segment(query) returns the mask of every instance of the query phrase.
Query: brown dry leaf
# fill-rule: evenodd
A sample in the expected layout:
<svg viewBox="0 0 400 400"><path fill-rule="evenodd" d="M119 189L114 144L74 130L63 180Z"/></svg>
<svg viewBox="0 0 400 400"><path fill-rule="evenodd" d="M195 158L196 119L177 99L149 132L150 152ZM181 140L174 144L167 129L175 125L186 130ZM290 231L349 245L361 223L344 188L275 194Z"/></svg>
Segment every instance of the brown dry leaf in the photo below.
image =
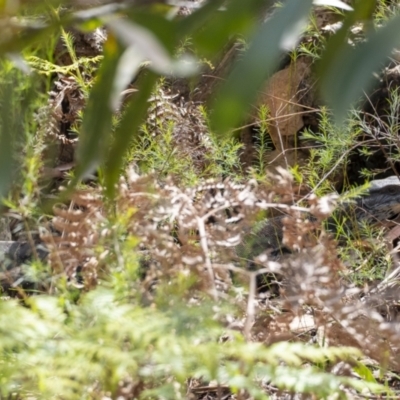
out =
<svg viewBox="0 0 400 400"><path fill-rule="evenodd" d="M297 131L303 127L303 121L300 113L302 110L297 98L297 93L300 82L308 72L308 65L303 62L298 62L278 72L272 76L267 85L265 93L262 93L261 102L267 105L270 112L270 116L272 120L271 127L271 135L275 145L279 146L279 141L277 137L278 133L283 136L293 136Z"/></svg>
<svg viewBox="0 0 400 400"><path fill-rule="evenodd" d="M276 150L270 153L268 161L274 165L281 165L285 167L292 166L299 161L296 152L289 151L285 156L285 160L281 157L285 150L296 148L295 141L296 134L304 125L302 115L303 108L300 103L299 87L301 83L310 73L310 67L309 62L305 58L301 58L286 68L273 75L267 84L259 99L259 104L264 104L268 107L270 120L269 133Z"/></svg>

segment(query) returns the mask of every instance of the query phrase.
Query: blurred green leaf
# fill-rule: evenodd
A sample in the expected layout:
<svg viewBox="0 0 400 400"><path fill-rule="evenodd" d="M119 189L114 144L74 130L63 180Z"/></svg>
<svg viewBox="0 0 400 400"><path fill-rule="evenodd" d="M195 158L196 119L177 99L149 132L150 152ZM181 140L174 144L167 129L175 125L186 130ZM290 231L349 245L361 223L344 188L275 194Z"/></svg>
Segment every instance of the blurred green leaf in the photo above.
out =
<svg viewBox="0 0 400 400"><path fill-rule="evenodd" d="M125 19L115 19L107 22L109 28L121 41L126 47L135 46L144 59L151 62L151 67L157 71L164 73L170 70L170 67L172 63L172 58L167 50L160 41L156 34L148 29L142 26ZM168 30L165 35L168 36Z"/></svg>
<svg viewBox="0 0 400 400"><path fill-rule="evenodd" d="M365 365L361 362L359 362L356 364L357 365L353 367L355 372L359 374L365 381L372 383L378 383L374 376L373 375L372 371Z"/></svg>
<svg viewBox="0 0 400 400"><path fill-rule="evenodd" d="M368 20L372 18L373 14L376 9L378 0L357 0L354 5L354 18L357 22L358 21Z"/></svg>
<svg viewBox="0 0 400 400"><path fill-rule="evenodd" d="M135 77L144 61L143 57L135 46L129 46L123 53L119 60L113 87L112 92L110 96L110 103L113 110L117 110L120 105L122 98L121 94L123 91Z"/></svg>
<svg viewBox="0 0 400 400"><path fill-rule="evenodd" d="M255 0L250 0L246 1L238 0L233 0L227 4L226 9L220 11L214 10L209 6L207 18L209 17L206 23L206 11L199 10L198 12L192 15L190 19L182 22L181 29L188 31L191 22L192 26L192 39L197 51L208 57L213 55L222 48L233 35L244 35L246 36L254 30L257 21L262 22L266 15L268 9L272 7L273 1ZM200 25L205 22L203 27Z"/></svg>
<svg viewBox="0 0 400 400"><path fill-rule="evenodd" d="M20 153L23 145L29 133L27 130L33 126L32 121L32 114L34 111L34 103L38 96L36 82L36 76L27 74L16 68L13 63L4 60L0 62L0 197L5 196L12 182L21 171L20 162Z"/></svg>
<svg viewBox="0 0 400 400"><path fill-rule="evenodd" d="M16 122L18 117L13 109L13 84L6 82L0 85L0 97L2 100L0 106L0 197L5 196L13 179L15 163L14 155L15 151L15 141L21 132L16 132L20 127Z"/></svg>
<svg viewBox="0 0 400 400"><path fill-rule="evenodd" d="M177 21L169 19L164 15L162 14L152 12L138 11L134 8L132 11L128 12L128 19L124 20L127 22L129 21L132 26L132 28L127 27L128 31L131 29L131 33L127 33L126 36L121 30L122 37L126 38L120 40L127 40L130 45L139 41L143 41L146 47L146 41L156 39L157 42L160 42L164 52L167 52L170 57L175 50L178 42L180 38L177 35ZM139 28L140 36L136 36L135 30ZM153 43L149 43L152 47Z"/></svg>
<svg viewBox="0 0 400 400"><path fill-rule="evenodd" d="M110 101L110 96L112 92L114 81L119 59L122 53L122 49L116 40L114 36L110 35L104 47L104 58L101 66L94 86L91 91L83 119L79 144L77 151L77 158L78 164L76 172L76 180L80 179L87 174L92 172L99 165L102 160L109 142L111 134L112 120L112 109Z"/></svg>
<svg viewBox="0 0 400 400"><path fill-rule="evenodd" d="M225 132L238 124L244 117L251 104L255 100L258 90L276 66L278 62L278 58L287 47L293 45L299 33L299 27L306 17L312 4L312 0L304 0L300 2L287 1L283 7L277 11L265 24L261 25L251 42L250 47L236 64L228 79L224 82L211 107L214 111L212 115L212 124L218 132Z"/></svg>
<svg viewBox="0 0 400 400"><path fill-rule="evenodd" d="M387 25L375 32L371 32L367 37L367 41L354 49L349 45L345 43L334 48L328 47L326 56L320 70L321 80L320 84L322 93L326 101L332 108L338 123L344 120L352 103L357 100L362 93L371 87L373 77L372 73L379 68L383 61L400 42L400 15L387 22ZM334 51L335 57L333 57L330 51ZM328 64L326 58L329 58L330 63Z"/></svg>
<svg viewBox="0 0 400 400"><path fill-rule="evenodd" d="M208 2L201 7L185 18L181 19L178 23L178 27L177 32L180 38L185 36L185 35L193 33L195 35L197 35L200 29L206 24L209 19L225 2L224 0L216 0Z"/></svg>
<svg viewBox="0 0 400 400"><path fill-rule="evenodd" d="M166 75L184 76L193 74L197 69L194 60L179 60L175 61L170 55L168 50L162 43L167 42L168 47L175 46L175 42L172 36L172 29L165 30L164 35L161 31L157 37L155 30L150 30L140 25L133 23L126 19L113 19L108 22L109 29L127 46L133 48L136 54L135 63L139 54L143 61L149 62L148 67L158 73ZM169 36L169 40L160 41L162 36L167 37Z"/></svg>
<svg viewBox="0 0 400 400"><path fill-rule="evenodd" d="M38 43L46 37L50 36L55 33L59 29L58 24L54 24L49 26L38 27L32 26L33 27L28 27L23 30L17 35L12 35L3 37L0 41L0 55L4 55L8 53L16 53L29 46L33 44Z"/></svg>
<svg viewBox="0 0 400 400"><path fill-rule="evenodd" d="M114 139L107 158L105 170L105 178L108 196L113 196L116 184L120 173L120 169L123 163L124 156L128 150L132 139L138 132L139 127L144 118L149 105L148 99L151 93L157 78L154 73L148 72L143 78L139 87L138 93L136 93L125 110L121 121L114 135Z"/></svg>
<svg viewBox="0 0 400 400"><path fill-rule="evenodd" d="M375 8L376 0L361 0L355 3L353 11L347 14L343 22L342 28L334 35L329 40L318 67L321 75L323 75L327 69L329 69L333 61L339 57L343 47L347 46L348 33L351 28L356 22L368 20L371 16Z"/></svg>

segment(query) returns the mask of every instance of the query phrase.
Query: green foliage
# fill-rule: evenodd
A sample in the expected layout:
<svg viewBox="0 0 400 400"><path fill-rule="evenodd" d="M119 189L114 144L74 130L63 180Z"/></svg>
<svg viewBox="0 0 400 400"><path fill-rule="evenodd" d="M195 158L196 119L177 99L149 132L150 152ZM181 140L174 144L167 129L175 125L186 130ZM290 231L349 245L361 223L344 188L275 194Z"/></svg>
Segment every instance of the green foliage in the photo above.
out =
<svg viewBox="0 0 400 400"><path fill-rule="evenodd" d="M353 187L345 187L340 197L338 210L334 212L330 221L326 227L340 244L338 251L341 259L349 271L343 275L352 283L357 286L383 279L391 264L391 260L386 247L383 230L365 223L361 225L351 207L347 207L347 212L343 213L343 205L350 203L367 192L369 184ZM345 124L338 126L333 123L332 116L326 109L322 108L319 117L319 129L316 134L306 129L302 135L304 140L311 141L314 147L310 151L309 163L300 172L295 168L293 173L299 183L307 182L319 196L334 191L332 184L335 180L335 175L345 173L349 157L352 153L357 152L362 144L356 140L361 132L373 134L371 125L362 120L359 113L353 112L352 117L347 120ZM396 130L397 122L395 111L398 97L396 91L390 102L390 116L387 121L393 121L386 126L387 135L389 139L391 129ZM371 180L371 172L365 176Z"/></svg>
<svg viewBox="0 0 400 400"><path fill-rule="evenodd" d="M35 80L30 76L20 70L15 68L11 62L3 59L0 63L0 88L2 101L1 105L0 126L0 162L1 166L0 179L0 194L4 196L9 189L12 181L18 181L22 171L17 167L21 162L19 154L27 148L25 144L33 145L33 138L37 125L36 121L32 117L37 109L45 100L44 96L37 92L40 87L40 80ZM26 165L30 172L26 171L28 174L37 169L34 165Z"/></svg>
<svg viewBox="0 0 400 400"><path fill-rule="evenodd" d="M130 150L130 154L127 159L128 162L133 162L137 164L142 172L147 173L157 173L158 178L163 179L168 175L178 178L183 184L192 185L196 183L198 179L192 160L189 155L183 155L177 156L175 143L173 139L174 122L172 121L165 125L159 135L154 135L149 131L148 126L142 125L142 135L133 144Z"/></svg>
<svg viewBox="0 0 400 400"><path fill-rule="evenodd" d="M313 11L310 16L306 30L306 36L310 39L300 41L300 42L293 51L296 58L298 54L299 55L304 55L310 57L315 61L320 60L323 49L325 48L327 39L318 26L318 21L317 17Z"/></svg>
<svg viewBox="0 0 400 400"><path fill-rule="evenodd" d="M82 78L79 73L80 68L87 70L93 69L93 64L95 65L99 63L103 58L103 56L91 57L92 58L85 57L81 57L72 64L65 66L60 66L52 63L47 60L34 56L27 57L28 64L40 73L45 75L50 76L56 73L64 75L70 75L76 78L80 77L79 82L84 89L87 83Z"/></svg>
<svg viewBox="0 0 400 400"><path fill-rule="evenodd" d="M206 153L206 158L208 162L207 169L205 170L204 177L216 177L214 178L223 177L229 177L233 179L241 179L241 164L239 159L239 155L243 145L234 137L227 136L222 138L213 131L212 131L206 109L202 106L200 110L207 124L209 131L208 153Z"/></svg>
<svg viewBox="0 0 400 400"><path fill-rule="evenodd" d="M372 153L367 147L368 142L375 144L378 147L390 164L392 166L400 160L399 153L398 131L399 127L398 111L400 106L400 92L398 88L394 88L389 91L387 101L382 105L383 109L378 116L376 112L369 114L356 114L356 121L361 131L365 134L367 144L359 151L366 155L371 155Z"/></svg>
<svg viewBox="0 0 400 400"><path fill-rule="evenodd" d="M78 304L67 302L63 304L57 298L44 296L30 298L25 307L12 300L0 302L1 335L0 348L2 367L0 374L1 396L5 397L16 391L44 399L56 397L67 399L78 399L101 398L108 392L114 399L123 385L131 383L137 388L138 398L160 397L171 400L184 397L186 390L185 381L190 378L224 381L234 392L244 389L260 400L267 398L257 383L257 377L262 377L281 388L315 394L319 397L342 392L341 384L360 388L358 380L337 377L318 371L311 367L301 367L304 361L321 362L358 357L361 353L351 348L319 348L298 343L280 343L269 347L254 343L247 343L233 331L227 331L215 318L215 305L204 300L200 306L182 303L181 295L175 286L175 296L171 292L167 303L163 297L151 308L116 297L112 290L98 289L82 296ZM232 338L223 344L218 344L218 338L228 333ZM380 385L364 382L364 386L376 391ZM147 389L141 392L140 386L144 384ZM219 304L222 315L224 304Z"/></svg>
<svg viewBox="0 0 400 400"><path fill-rule="evenodd" d="M210 150L206 157L208 161L208 166L204 174L204 177L214 177L216 178L221 177L223 178L228 177L240 180L242 177L241 172L241 167L239 159L239 153L243 145L234 138L227 137L225 138L221 138L211 132L210 137Z"/></svg>
<svg viewBox="0 0 400 400"><path fill-rule="evenodd" d="M388 253L382 229L372 228L369 226L362 226L357 230L350 234L348 229L340 229L341 235L338 240L346 241L347 245L339 247L339 254L343 262L347 269L342 275L349 283L358 287L382 281L390 270L392 261Z"/></svg>
<svg viewBox="0 0 400 400"><path fill-rule="evenodd" d="M262 180L265 175L265 171L267 170L267 164L265 161L265 157L268 152L272 147L272 142L271 138L269 134L269 112L268 108L264 105L262 105L259 110L258 115L258 120L259 122L257 132L257 141L255 145L256 152L257 156L257 164L256 168L257 172L256 175L257 179Z"/></svg>
<svg viewBox="0 0 400 400"><path fill-rule="evenodd" d="M302 134L303 140L309 140L313 145L310 151L310 162L306 165L304 177L311 187L321 189L316 193L325 194L332 191L330 184L335 178L335 174L340 173L345 170L348 158L355 148L355 139L359 133L356 122L352 120L348 120L346 124L341 126L337 126L332 122L332 117L326 108L322 108L319 114L319 131L315 133L306 129Z"/></svg>
<svg viewBox="0 0 400 400"><path fill-rule="evenodd" d="M152 124L147 123L141 126L141 135L133 142L126 163L135 163L143 173L155 173L159 179L164 179L168 176L172 176L183 185L194 186L203 178L223 178L240 179L240 168L239 153L242 145L234 137L219 137L211 131L207 131L203 140L202 158L204 156L204 166L200 170L196 165L194 160L195 154L199 152L196 148L190 149L181 149L178 142L180 138L175 136L176 121L172 118L166 122L163 115L156 117ZM208 125L208 116L205 108L200 106L199 111L206 124ZM168 111L168 103L163 107Z"/></svg>
<svg viewBox="0 0 400 400"><path fill-rule="evenodd" d="M328 227L340 245L338 247L338 253L343 264L347 267L342 276L350 283L358 287L382 280L390 269L392 261L387 249L387 244L384 237L385 233L384 229L357 220L355 212L350 205L346 213L344 213L339 210L333 213L332 220L328 225ZM350 190L345 193L341 197L341 202L350 202L366 192L368 185L364 185Z"/></svg>

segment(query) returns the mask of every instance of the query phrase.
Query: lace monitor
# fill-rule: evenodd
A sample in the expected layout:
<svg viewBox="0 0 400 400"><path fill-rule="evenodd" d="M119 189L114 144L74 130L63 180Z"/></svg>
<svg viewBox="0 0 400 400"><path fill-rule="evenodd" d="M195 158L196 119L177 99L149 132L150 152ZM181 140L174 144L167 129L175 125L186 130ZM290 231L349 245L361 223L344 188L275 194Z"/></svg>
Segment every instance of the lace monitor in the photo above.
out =
<svg viewBox="0 0 400 400"><path fill-rule="evenodd" d="M372 181L369 189L367 193L351 201L341 204L337 212L327 220L326 226L328 230L334 232L339 221L348 221L344 223L349 230L354 229L354 220L359 224L365 223L368 224L381 224L394 220L400 216L400 180L396 175L385 179ZM287 216L279 216L263 221L247 236L239 247L237 252L239 256L248 259L265 252L273 257L279 257L280 254L291 252L283 243L284 229L284 218ZM311 215L309 219L314 219Z"/></svg>
<svg viewBox="0 0 400 400"><path fill-rule="evenodd" d="M352 215L359 222L364 221L368 223L382 223L387 220L395 220L400 214L400 180L395 176L386 179L373 181L368 192L354 201L342 205L338 213ZM24 280L20 265L31 260L36 256L43 260L47 258L47 250L40 245L33 250L31 245L26 242L0 242L0 287L14 286ZM248 259L267 251L278 256L281 252L290 251L283 245L283 231L284 225L283 216L269 219L253 230L253 233L248 236L238 248L237 254L241 257L245 253L244 257ZM334 228L336 222L331 217L327 222L328 226Z"/></svg>

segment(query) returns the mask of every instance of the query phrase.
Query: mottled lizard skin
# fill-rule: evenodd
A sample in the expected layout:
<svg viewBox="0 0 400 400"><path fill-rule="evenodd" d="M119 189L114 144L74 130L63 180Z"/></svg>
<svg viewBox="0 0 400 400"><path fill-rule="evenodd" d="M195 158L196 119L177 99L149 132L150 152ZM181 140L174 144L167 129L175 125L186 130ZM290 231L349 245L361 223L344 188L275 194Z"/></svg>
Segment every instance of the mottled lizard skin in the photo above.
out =
<svg viewBox="0 0 400 400"><path fill-rule="evenodd" d="M356 199L340 205L334 216L328 219L326 223L327 229L334 232L337 224L343 222L348 229L353 229L359 223L364 222L370 224L382 223L388 220L395 220L400 214L400 180L396 177L391 177L386 179L373 181L368 192ZM237 254L241 259L252 260L255 256L265 253L276 259L283 253L291 252L283 245L283 220L286 216L281 216L262 221L255 226L250 234L245 237L242 244L237 247ZM48 251L36 243L34 250L29 242L5 242L7 250L0 252L0 287L12 286L23 279L23 274L20 266L24 263L30 261L36 257L45 260ZM308 218L313 219L310 214Z"/></svg>
<svg viewBox="0 0 400 400"><path fill-rule="evenodd" d="M396 177L390 177L386 179L373 181L368 192L354 200L341 204L332 217L328 218L326 225L327 230L335 232L338 224L342 223L347 230L357 229L357 225L362 223L371 224L378 224L383 223L389 220L395 220L400 214L400 180ZM237 252L239 256L249 259L265 252L277 258L280 254L290 251L282 244L283 238L284 216L280 216L260 222L253 230L252 233L247 236L239 247ZM307 218L314 219L310 214Z"/></svg>

